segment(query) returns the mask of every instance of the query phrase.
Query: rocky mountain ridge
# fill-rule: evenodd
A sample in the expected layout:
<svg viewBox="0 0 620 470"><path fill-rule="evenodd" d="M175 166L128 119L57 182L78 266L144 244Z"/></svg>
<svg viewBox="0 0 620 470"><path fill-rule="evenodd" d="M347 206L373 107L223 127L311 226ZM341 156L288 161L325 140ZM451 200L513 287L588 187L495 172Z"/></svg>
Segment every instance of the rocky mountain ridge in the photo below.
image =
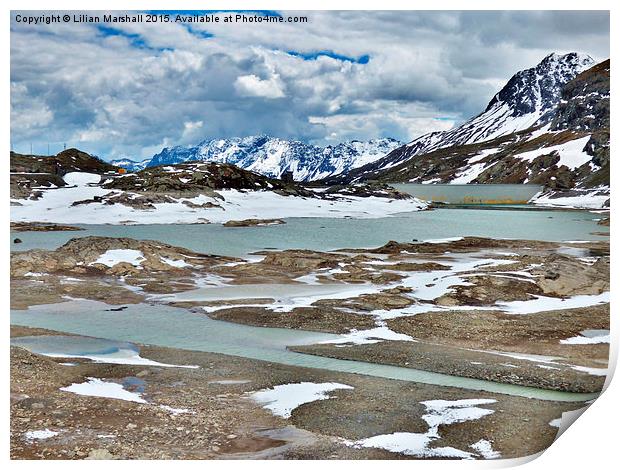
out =
<svg viewBox="0 0 620 470"><path fill-rule="evenodd" d="M402 145L399 141L389 138L369 140L364 142L354 140L324 147L315 146L300 141L286 140L264 135L224 139L207 139L195 146L180 146L165 148L149 160L134 162L128 159L116 160L113 163L133 171L160 165L167 165L193 161L202 161L234 164L241 168L259 173L272 178L288 178L297 181L310 181L345 172L376 160L384 156L394 149Z"/></svg>

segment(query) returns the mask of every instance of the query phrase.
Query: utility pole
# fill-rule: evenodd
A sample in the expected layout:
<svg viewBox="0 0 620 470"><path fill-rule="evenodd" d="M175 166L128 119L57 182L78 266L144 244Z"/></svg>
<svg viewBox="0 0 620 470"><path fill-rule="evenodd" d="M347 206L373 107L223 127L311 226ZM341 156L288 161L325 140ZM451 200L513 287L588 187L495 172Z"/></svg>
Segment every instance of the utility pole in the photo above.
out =
<svg viewBox="0 0 620 470"><path fill-rule="evenodd" d="M47 148L47 155L50 156L50 145L48 141Z"/></svg>
<svg viewBox="0 0 620 470"><path fill-rule="evenodd" d="M30 155L33 155L33 150L32 141L30 144Z"/></svg>

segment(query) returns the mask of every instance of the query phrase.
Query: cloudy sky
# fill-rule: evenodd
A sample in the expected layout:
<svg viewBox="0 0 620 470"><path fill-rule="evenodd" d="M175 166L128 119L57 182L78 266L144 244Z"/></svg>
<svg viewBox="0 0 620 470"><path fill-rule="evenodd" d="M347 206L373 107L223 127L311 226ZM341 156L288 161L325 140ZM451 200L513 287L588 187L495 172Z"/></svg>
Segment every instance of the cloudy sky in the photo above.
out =
<svg viewBox="0 0 620 470"><path fill-rule="evenodd" d="M609 15L603 12L293 12L269 12L283 16L306 15L309 23L249 24L102 24L69 23L30 26L16 21L17 12L12 12L11 39L11 138L14 151L29 152L31 142L35 153L46 154L48 141L54 154L66 143L108 159L123 156L138 159L151 156L165 146L195 144L203 139L266 134L324 145L350 139L392 137L407 141L429 131L446 129L481 111L491 98L516 71L533 66L551 52L584 52L601 61L609 56Z"/></svg>

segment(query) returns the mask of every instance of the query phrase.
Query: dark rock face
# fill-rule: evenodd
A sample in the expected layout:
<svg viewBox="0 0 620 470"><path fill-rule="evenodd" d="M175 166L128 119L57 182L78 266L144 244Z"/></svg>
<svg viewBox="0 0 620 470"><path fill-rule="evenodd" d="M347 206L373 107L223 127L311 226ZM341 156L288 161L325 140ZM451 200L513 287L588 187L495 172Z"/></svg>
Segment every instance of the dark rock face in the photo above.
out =
<svg viewBox="0 0 620 470"><path fill-rule="evenodd" d="M561 101L558 105L556 115L552 123L551 130L558 130L571 129L585 131L595 131L608 130L610 125L610 60L606 60L580 74L564 86L561 96Z"/></svg>
<svg viewBox="0 0 620 470"><path fill-rule="evenodd" d="M561 92L565 84L575 76L575 70L579 70L581 67L594 64L593 59L588 56L581 56L576 53L570 53L563 56L551 54L546 57L535 67L519 72L513 76L505 86L490 102L485 111L492 109L497 103L504 103L512 109L512 116L518 117L541 110L541 117L537 124L545 124L553 117L556 106L559 102Z"/></svg>
<svg viewBox="0 0 620 470"><path fill-rule="evenodd" d="M551 130L571 129L593 133L585 148L586 153L592 156L592 163L594 167L591 172L583 175L584 187L596 187L602 185L609 185L610 143L610 60L606 60L579 75L565 86L562 92L562 100L557 109L557 114L552 123Z"/></svg>

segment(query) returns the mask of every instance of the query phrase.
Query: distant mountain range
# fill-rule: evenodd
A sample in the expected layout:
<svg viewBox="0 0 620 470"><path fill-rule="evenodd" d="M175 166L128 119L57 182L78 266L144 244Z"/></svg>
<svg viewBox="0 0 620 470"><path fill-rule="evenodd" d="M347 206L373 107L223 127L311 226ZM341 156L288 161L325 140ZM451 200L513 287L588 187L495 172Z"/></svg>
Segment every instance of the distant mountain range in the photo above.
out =
<svg viewBox="0 0 620 470"><path fill-rule="evenodd" d="M112 164L134 171L149 167L161 165L169 165L191 161L206 161L233 164L241 168L259 173L269 177L280 178L289 172L295 181L312 181L343 173L375 161L404 144L392 138L375 139L363 142L354 140L345 142L332 146L320 147L297 141L291 141L262 135L239 138L206 140L195 146L185 147L181 146L166 148L148 160L136 162L126 159L111 161Z"/></svg>
<svg viewBox="0 0 620 470"><path fill-rule="evenodd" d="M485 183L535 183L545 186L547 198L560 191L578 196L595 191L600 196L609 193L609 136L610 60L597 64L590 56L577 53L547 55L537 66L516 73L490 101L483 112L451 130L426 134L406 144L390 139L345 142L334 146L321 147L267 136L206 140L195 146L166 148L150 159L139 162L117 160L110 163L132 170L161 165L170 165L194 160L227 163L274 178L291 177L297 181L318 181L328 184L347 184L365 181L468 184Z"/></svg>

